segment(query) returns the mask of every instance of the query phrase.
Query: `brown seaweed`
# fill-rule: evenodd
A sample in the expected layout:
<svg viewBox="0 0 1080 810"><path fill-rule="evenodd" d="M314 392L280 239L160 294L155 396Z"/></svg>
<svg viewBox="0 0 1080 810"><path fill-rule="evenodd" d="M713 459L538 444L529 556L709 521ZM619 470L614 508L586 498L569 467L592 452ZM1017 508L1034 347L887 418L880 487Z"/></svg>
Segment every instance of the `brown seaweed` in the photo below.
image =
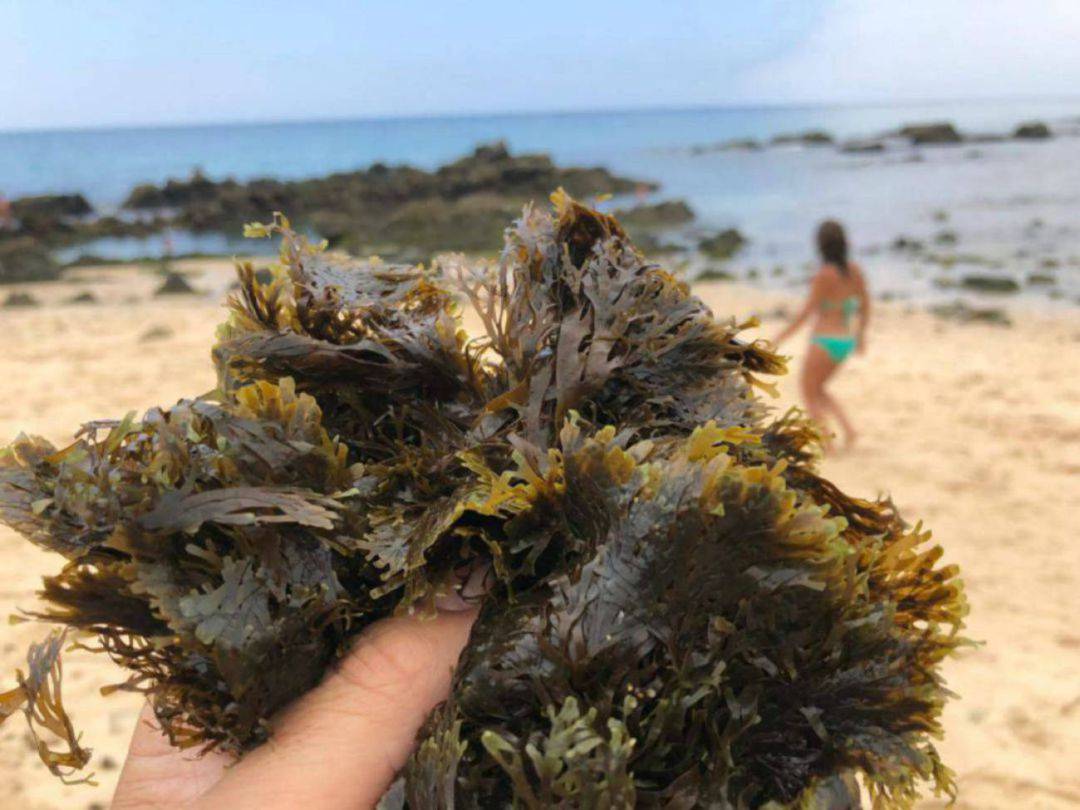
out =
<svg viewBox="0 0 1080 810"><path fill-rule="evenodd" d="M850 773L859 773L879 806L910 807L923 782L951 795L953 783L933 744L947 692L938 665L957 645L966 607L955 567L942 564L928 533L903 521L889 502L851 498L815 472L816 430L795 411L775 419L754 391L785 366L766 344L738 338L745 325L719 321L682 283L638 253L617 221L556 193L552 215L530 208L507 230L504 253L495 265L429 270L335 257L297 235L282 216L248 235L282 237L280 261L267 281L241 263L240 286L213 352L220 385L212 394L116 422L92 422L64 449L22 436L0 458L0 518L35 542L68 558L60 573L45 580L38 617L78 631L132 674L123 687L146 693L164 730L177 745L244 751L266 740L270 715L310 687L364 626L397 612L433 612L436 599L460 587L463 571L486 565L490 586L448 699L428 720L396 795L409 807L824 807L850 791ZM43 749L45 762L72 769L84 763L54 681L39 721L72 744L65 760ZM450 275L483 321L484 334L471 340L463 331ZM0 700L6 715L34 696L23 680Z"/></svg>
<svg viewBox="0 0 1080 810"><path fill-rule="evenodd" d="M21 710L25 717L39 757L52 773L67 783L92 781L92 775L72 781L71 775L85 767L89 761L91 752L80 745L80 740L64 708L61 691L62 667L60 655L66 636L66 631L56 630L42 643L31 645L27 655L27 672L18 671L17 675L18 687L0 694L0 724ZM62 747L54 748L49 743L50 737L59 740Z"/></svg>

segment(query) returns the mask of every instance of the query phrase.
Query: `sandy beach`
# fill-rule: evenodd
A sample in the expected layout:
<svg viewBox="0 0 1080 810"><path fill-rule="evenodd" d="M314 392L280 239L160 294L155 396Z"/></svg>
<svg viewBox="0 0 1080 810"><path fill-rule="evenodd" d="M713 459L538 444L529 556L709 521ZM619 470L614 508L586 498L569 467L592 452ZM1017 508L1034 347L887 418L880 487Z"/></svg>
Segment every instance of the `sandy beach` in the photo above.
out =
<svg viewBox="0 0 1080 810"><path fill-rule="evenodd" d="M889 491L908 520L923 519L963 571L972 608L967 635L982 642L946 665L949 685L960 697L946 710L943 758L958 774L960 808L1062 808L1080 806L1080 776L1073 753L1080 748L1080 632L1073 615L1080 589L1080 546L1073 537L1080 520L1080 319L1075 308L1044 312L1015 306L1012 327L944 321L907 302L877 305L866 356L856 357L837 379L832 390L849 407L862 437L856 449L824 459L824 471L848 491L870 496ZM63 282L8 287L32 292L42 307L0 310L0 374L6 385L0 405L0 444L26 430L63 444L83 420L117 416L206 391L215 384L208 354L232 270L226 261L184 263L201 295L163 299L151 297L160 278L131 268L95 268L73 272ZM30 748L24 725L16 717L0 731L0 809L107 807L141 701L128 694L99 698L98 687L120 680L118 671L97 657L71 654L65 667L64 698L94 755L97 786L64 786L45 771ZM31 606L41 576L59 569L59 559L39 551L5 528L0 528L0 615ZM713 282L695 287L719 316L763 316L758 335L771 336L798 302L788 294ZM38 624L6 625L0 643L0 684L21 664L27 645L45 632ZM796 402L795 376L781 380L779 410ZM63 303L84 290L94 292L98 304ZM786 349L801 355L804 335Z"/></svg>

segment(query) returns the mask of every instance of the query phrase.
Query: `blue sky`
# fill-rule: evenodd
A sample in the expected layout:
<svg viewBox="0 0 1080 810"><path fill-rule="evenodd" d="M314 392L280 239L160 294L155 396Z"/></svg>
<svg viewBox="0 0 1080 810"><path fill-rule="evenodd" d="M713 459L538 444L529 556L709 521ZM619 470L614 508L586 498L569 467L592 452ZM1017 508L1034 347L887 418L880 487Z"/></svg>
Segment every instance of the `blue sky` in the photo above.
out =
<svg viewBox="0 0 1080 810"><path fill-rule="evenodd" d="M4 0L0 5L0 130L26 128L633 107L879 101L1003 95L1062 95L1080 93L1080 0L699 0L656 2L633 0L545 0L539 3L481 0L389 0L382 2L331 0L186 0Z"/></svg>

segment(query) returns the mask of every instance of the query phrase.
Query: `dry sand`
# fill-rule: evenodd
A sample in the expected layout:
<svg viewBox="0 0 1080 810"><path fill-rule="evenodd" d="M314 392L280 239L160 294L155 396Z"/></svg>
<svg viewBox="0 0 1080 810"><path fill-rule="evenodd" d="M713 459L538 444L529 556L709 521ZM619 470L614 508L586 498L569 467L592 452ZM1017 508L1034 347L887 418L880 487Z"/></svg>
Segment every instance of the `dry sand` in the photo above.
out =
<svg viewBox="0 0 1080 810"><path fill-rule="evenodd" d="M1074 617L1080 586L1080 403L1080 320L1075 309L1052 314L1018 311L1014 328L946 323L903 304L878 306L867 355L852 360L832 387L861 428L861 446L825 460L824 471L849 491L867 495L890 491L907 517L922 517L964 572L972 607L968 633L986 644L966 651L946 666L950 686L962 697L947 708L943 753L960 778L959 808L1060 808L1080 806L1080 627ZM208 353L221 312L218 302L230 279L226 262L188 263L203 296L165 300L149 297L158 279L130 268L81 270L75 281L28 287L46 306L24 310L0 309L1 444L23 430L63 443L82 420L117 416L205 391L214 384ZM111 664L72 654L66 667L65 699L93 752L99 786L63 786L39 765L17 717L0 732L0 808L107 807L140 702L129 695L97 696L98 686L119 680ZM40 575L57 570L58 561L0 527L0 615L32 605ZM780 327L778 308L794 308L791 296L714 283L697 288L718 314L765 314L761 335L773 335ZM5 627L0 645L0 684L21 662L25 647L44 632L39 625ZM94 290L101 304L65 305L61 301L82 290ZM795 402L794 376L781 382L780 409ZM158 324L170 330L169 335L145 341L145 333ZM789 350L802 353L802 337Z"/></svg>

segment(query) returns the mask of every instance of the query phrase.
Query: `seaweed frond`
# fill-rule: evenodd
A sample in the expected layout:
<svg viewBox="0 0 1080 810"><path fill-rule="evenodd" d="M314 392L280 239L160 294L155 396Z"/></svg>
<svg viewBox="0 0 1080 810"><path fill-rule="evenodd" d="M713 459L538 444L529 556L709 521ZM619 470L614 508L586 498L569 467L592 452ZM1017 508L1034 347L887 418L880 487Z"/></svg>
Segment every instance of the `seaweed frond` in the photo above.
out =
<svg viewBox="0 0 1080 810"><path fill-rule="evenodd" d="M859 775L880 807L909 807L925 784L952 796L954 785L934 746L947 697L939 664L960 645L966 606L958 574L920 525L906 525L891 502L849 496L819 474L817 429L794 410L776 418L755 393L785 366L767 344L741 337L752 324L718 320L682 282L638 252L617 221L559 193L549 214L529 206L509 228L498 263L459 268L456 274L332 255L295 232L283 216L246 232L281 238L280 260L264 280L246 263L212 354L220 384L214 394L113 422L90 422L65 449L22 436L0 456L0 519L68 562L44 583L37 617L70 629L131 673L120 687L145 692L164 731L176 745L243 752L267 739L271 715L311 687L367 624L396 613L428 613L477 569L488 573L480 617L458 665L450 698L432 714L403 773L397 800L416 810L457 806L810 808L854 800L852 774ZM41 754L49 766L67 773L86 762L59 699L59 635L32 654L31 674L0 699L5 717L26 706L33 724L65 739L69 750ZM459 292L479 315L484 333L471 339L462 327Z"/></svg>

